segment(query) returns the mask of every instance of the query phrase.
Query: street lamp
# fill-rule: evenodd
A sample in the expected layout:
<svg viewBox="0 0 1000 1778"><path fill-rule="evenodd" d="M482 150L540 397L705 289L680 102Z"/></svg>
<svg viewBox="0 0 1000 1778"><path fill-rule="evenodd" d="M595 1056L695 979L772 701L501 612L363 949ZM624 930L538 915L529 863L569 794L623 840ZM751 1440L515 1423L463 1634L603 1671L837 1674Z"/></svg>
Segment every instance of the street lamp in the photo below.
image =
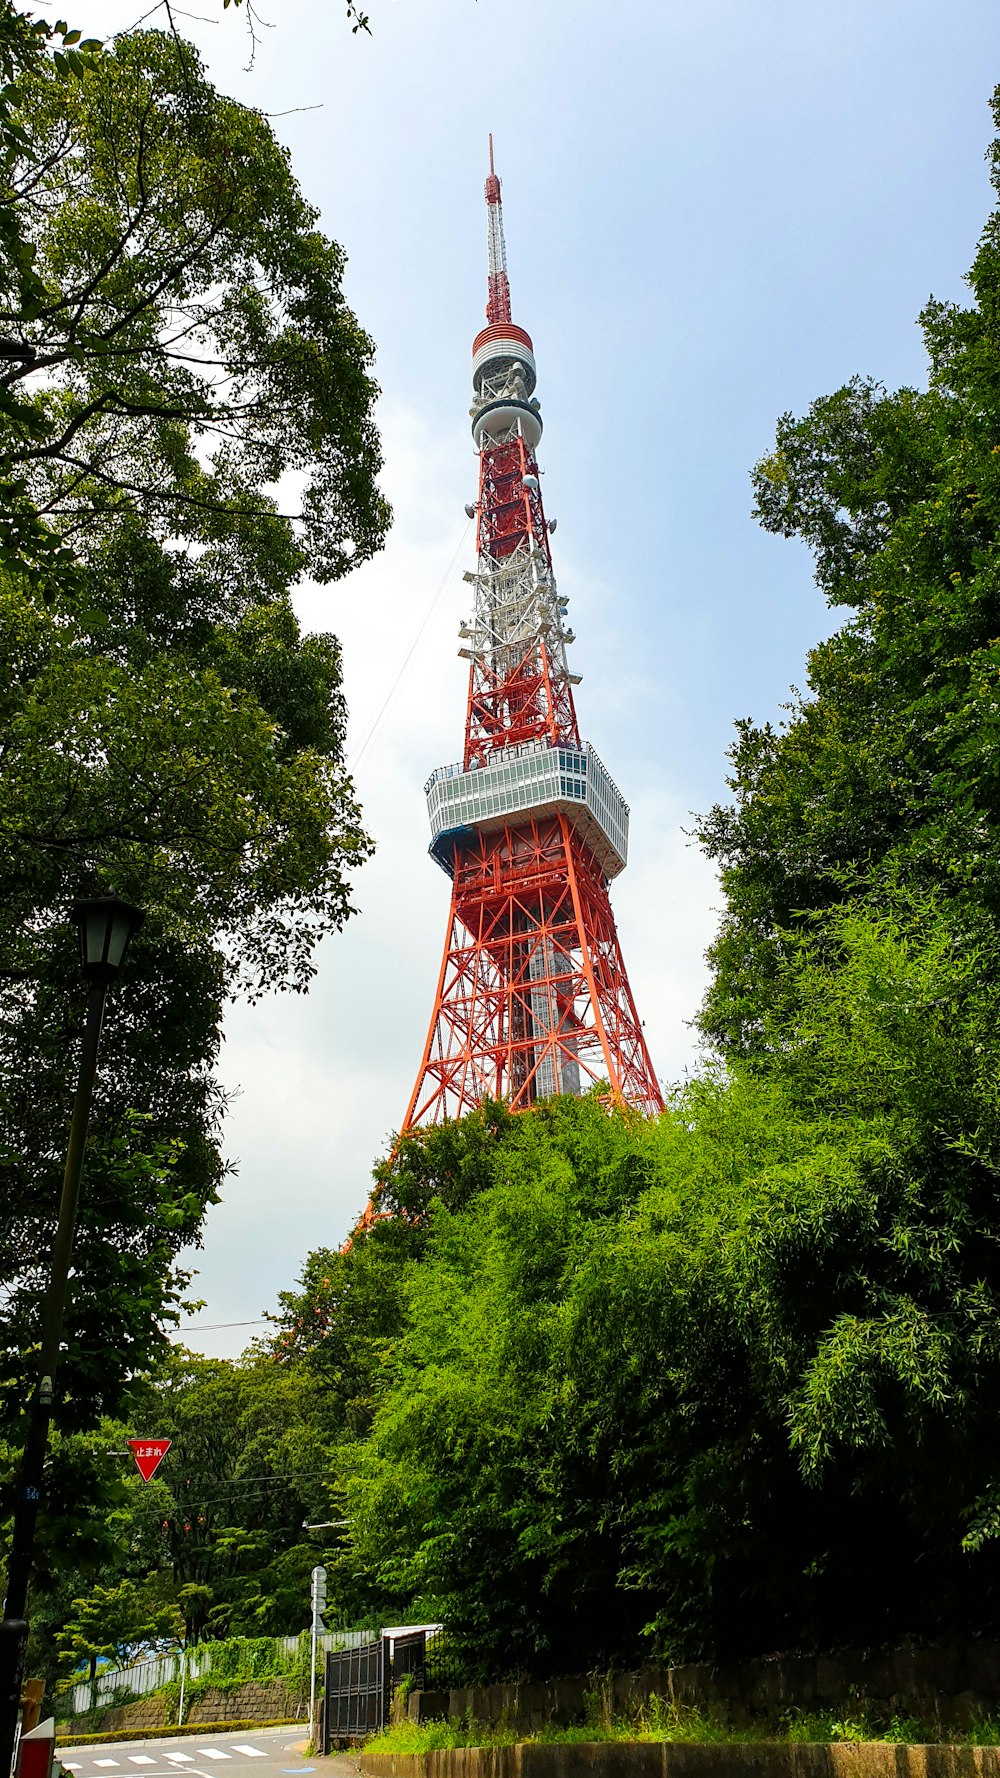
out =
<svg viewBox="0 0 1000 1778"><path fill-rule="evenodd" d="M71 920L79 929L82 971L89 982L107 988L117 975L130 939L142 924L145 916L141 911L110 894L76 902L71 913Z"/></svg>
<svg viewBox="0 0 1000 1778"><path fill-rule="evenodd" d="M42 1305L42 1333L37 1386L30 1401L27 1434L18 1482L3 1621L0 1625L0 1778L8 1778L14 1756L28 1625L25 1618L35 1530L44 1477L45 1463L85 1147L97 1066L99 1044L108 991L123 961L130 938L142 924L145 914L111 894L76 902L70 917L79 930L82 968L89 985L87 1011L48 1286Z"/></svg>

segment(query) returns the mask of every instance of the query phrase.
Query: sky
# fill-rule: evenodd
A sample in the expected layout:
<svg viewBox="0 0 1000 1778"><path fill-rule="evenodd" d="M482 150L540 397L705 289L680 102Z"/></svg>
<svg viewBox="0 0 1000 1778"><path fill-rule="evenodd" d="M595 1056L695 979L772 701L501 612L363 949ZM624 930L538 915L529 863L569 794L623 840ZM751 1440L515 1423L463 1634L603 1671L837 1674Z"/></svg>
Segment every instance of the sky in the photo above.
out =
<svg viewBox="0 0 1000 1778"><path fill-rule="evenodd" d="M302 585L295 598L302 623L341 638L350 715L349 754L377 855L356 877L357 917L322 945L312 992L231 1009L221 1069L231 1096L224 1143L233 1171L193 1261L204 1306L182 1332L186 1345L220 1355L237 1355L314 1247L340 1245L367 1200L371 1169L404 1114L425 1041L448 911L448 880L429 857L423 785L433 767L460 758L466 689L456 630L470 610L471 529L462 508L476 497L476 460L468 427L471 339L484 323L486 134L492 130L502 188L514 320L533 335L545 432L539 453L560 591L570 598L579 721L631 805L630 863L611 891L627 966L657 1072L670 1083L698 1065L695 1018L721 899L713 872L689 837L695 815L726 795L726 754L737 718L777 722L792 685L803 686L807 650L834 627L801 544L765 535L753 520L749 469L773 442L775 422L860 373L894 386L925 381L918 313L929 296L958 300L992 199L984 157L992 132L988 99L1000 76L1000 9L989 0L637 0L366 0L372 34L352 34L340 0L258 0L264 22L253 67L242 13L198 0L199 17L174 9L219 87L270 114L304 192L348 255L346 294L376 344L386 491L396 515L385 551L333 589ZM141 0L81 0L72 22L104 36L137 20Z"/></svg>

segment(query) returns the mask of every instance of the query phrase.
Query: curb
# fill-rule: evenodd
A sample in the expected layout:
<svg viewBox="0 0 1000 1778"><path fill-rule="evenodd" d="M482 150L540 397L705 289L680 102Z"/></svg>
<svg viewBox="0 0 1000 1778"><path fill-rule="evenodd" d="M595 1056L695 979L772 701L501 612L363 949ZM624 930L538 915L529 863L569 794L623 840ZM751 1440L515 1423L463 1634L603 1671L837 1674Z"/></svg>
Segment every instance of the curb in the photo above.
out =
<svg viewBox="0 0 1000 1778"><path fill-rule="evenodd" d="M207 1722L188 1722L182 1725L162 1725L158 1727L137 1727L74 1734L65 1723L56 1727L56 1745L77 1747L92 1744L172 1738L181 1736L218 1734L231 1731L242 1732L275 1727L298 1727L302 1722L302 1718L282 1719L242 1719Z"/></svg>

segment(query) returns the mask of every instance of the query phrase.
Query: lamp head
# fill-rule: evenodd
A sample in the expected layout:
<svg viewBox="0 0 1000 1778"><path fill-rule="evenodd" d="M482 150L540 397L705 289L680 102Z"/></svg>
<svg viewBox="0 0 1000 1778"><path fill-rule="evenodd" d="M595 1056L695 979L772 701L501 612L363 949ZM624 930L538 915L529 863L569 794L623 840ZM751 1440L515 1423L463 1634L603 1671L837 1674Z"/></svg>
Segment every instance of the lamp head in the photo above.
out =
<svg viewBox="0 0 1000 1778"><path fill-rule="evenodd" d="M122 963L130 939L143 923L145 913L111 894L77 901L72 908L71 918L79 930L83 973L89 981L108 985L114 980Z"/></svg>
<svg viewBox="0 0 1000 1778"><path fill-rule="evenodd" d="M27 365L34 364L37 357L37 348L33 345L18 341L6 335L0 337L0 361L19 363Z"/></svg>

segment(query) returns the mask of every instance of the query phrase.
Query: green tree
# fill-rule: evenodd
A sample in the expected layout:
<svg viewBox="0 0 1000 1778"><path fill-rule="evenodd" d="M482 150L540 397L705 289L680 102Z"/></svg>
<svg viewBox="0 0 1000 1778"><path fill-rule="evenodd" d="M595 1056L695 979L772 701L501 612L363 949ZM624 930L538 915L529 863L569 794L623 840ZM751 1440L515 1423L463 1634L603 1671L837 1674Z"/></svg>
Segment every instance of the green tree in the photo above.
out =
<svg viewBox="0 0 1000 1778"><path fill-rule="evenodd" d="M31 364L5 363L0 381L0 476L6 477L6 553L0 552L0 852L0 1278L3 1435L16 1453L56 1205L83 1002L68 909L75 896L115 888L148 912L107 1020L55 1415L67 1433L121 1409L130 1380L154 1363L186 1283L176 1256L197 1234L225 1173L217 1142L224 1100L213 1073L227 997L309 985L316 943L351 913L349 874L370 850L342 757L345 715L336 638L300 634L289 593L303 571L332 581L380 547L388 515L375 483L380 456L372 419L371 345L342 297L343 253L322 235L265 120L213 90L192 48L160 32L132 32L98 55L33 31L7 5L0 18L10 80L0 103L0 147L8 180L4 327L35 351ZM268 490L288 477L303 497L290 517Z"/></svg>
<svg viewBox="0 0 1000 1778"><path fill-rule="evenodd" d="M149 1555L184 1615L189 1638L298 1633L308 1625L309 1573L322 1548L302 1531L305 1520L325 1519L329 1461L313 1384L299 1364L278 1365L269 1357L251 1353L238 1362L204 1359L177 1349L132 1394L133 1421L172 1439L171 1450L152 1484L131 1487L127 1513L115 1516L119 1545Z"/></svg>
<svg viewBox="0 0 1000 1778"><path fill-rule="evenodd" d="M640 1379L664 1334L663 1317L692 1285L686 1270L663 1271L663 1251L642 1253L639 1208L662 1176L663 1130L591 1098L556 1100L510 1120L489 1154L489 1177L454 1210L439 1201L432 1209L425 1253L407 1279L405 1322L382 1371L370 1437L338 1452L355 1559L415 1611L441 1614L473 1671L493 1677L508 1671L571 1671L638 1655L641 1628L654 1609L648 1589L626 1578L628 1517L637 1511L638 1464L627 1481L620 1473L635 1438ZM619 1237L630 1249L632 1281L643 1299L638 1347L623 1308L595 1315L595 1271L610 1272ZM641 1478L653 1486L665 1536L672 1516L669 1478L657 1462ZM663 1128L691 1134L693 1101ZM448 1128L445 1139L453 1154L461 1148L466 1122ZM470 1150L477 1150L479 1132L470 1119Z"/></svg>
<svg viewBox="0 0 1000 1778"><path fill-rule="evenodd" d="M206 79L195 50L168 33L138 31L117 37L111 50L68 67L34 56L20 75L12 123L23 143L8 172L33 275L14 323L34 357L8 365L0 379L12 402L2 466L20 478L33 508L81 551L104 547L138 510L147 535L207 547L222 540L264 562L293 548L287 521L261 492L292 469L300 480L298 560L318 579L336 578L380 546L388 514L373 480L381 459L371 414L370 344L341 295L344 254L315 229L316 216L290 175L286 154L259 113L219 95Z"/></svg>
<svg viewBox="0 0 1000 1778"><path fill-rule="evenodd" d="M372 1194L374 1219L341 1250L321 1248L309 1254L296 1290L280 1292L275 1331L263 1345L278 1361L301 1360L319 1386L325 1424L330 1438L365 1432L370 1424L374 1393L384 1357L404 1325L406 1284L411 1265L426 1252L431 1209L440 1204L459 1210L491 1181L493 1155L517 1122L502 1103L486 1100L480 1109L461 1122L408 1132L396 1140L390 1157L376 1166Z"/></svg>
<svg viewBox="0 0 1000 1778"><path fill-rule="evenodd" d="M759 516L767 529L806 540L815 555L819 586L848 613L841 629L809 655L807 689L779 728L742 723L733 753L733 801L712 811L702 824L703 841L720 866L727 902L704 1014L705 1030L728 1054L763 1058L774 992L791 935L849 898L867 898L875 913L893 887L937 888L967 910L972 929L1000 907L1000 783L997 772L1000 480L996 447L1000 395L994 366L1000 281L1000 218L987 223L969 279L974 301L969 306L931 301L921 317L929 358L929 387L889 392L860 377L812 406L805 418L782 417L774 450L758 465L755 480ZM991 149L995 183L1000 177L1000 148Z"/></svg>
<svg viewBox="0 0 1000 1778"><path fill-rule="evenodd" d="M812 1011L796 1037L796 1068L809 1077L813 1106L804 1107L796 1081L720 1075L693 1082L655 1125L611 1114L595 1100L557 1102L520 1117L493 1157L493 1180L459 1211L433 1209L425 1252L406 1278L403 1327L384 1354L370 1434L334 1450L355 1565L405 1610L442 1616L474 1673L559 1672L648 1657L734 1659L785 1648L869 1644L996 1630L1000 1608L995 1420L1000 1410L1000 1288L993 1230L1000 1147L996 942L969 959L959 994L947 926L925 911L920 933L898 916L844 918L838 958L798 956L796 970Z"/></svg>
<svg viewBox="0 0 1000 1778"><path fill-rule="evenodd" d="M99 1660L110 1660L117 1666L125 1666L152 1644L178 1646L183 1630L183 1621L175 1605L159 1596L155 1585L124 1579L111 1586L96 1584L84 1596L73 1601L74 1614L59 1637L59 1644L68 1675L72 1676L84 1660L88 1663L90 1678L94 1678Z"/></svg>
<svg viewBox="0 0 1000 1778"><path fill-rule="evenodd" d="M5 366L24 345L23 326L26 314L45 294L34 266L34 248L27 231L27 217L14 189L14 170L29 146L29 138L20 117L23 84L44 69L46 50L51 46L68 76L71 62L80 70L99 46L95 40L81 41L81 34L62 23L58 30L42 19L29 19L9 0L4 0L0 8L0 310ZM73 555L24 499L23 481L8 468L0 468L0 503L3 515L0 533L0 560L29 565L36 575L67 573ZM6 439L25 425L20 401L6 388L0 386L0 434Z"/></svg>
<svg viewBox="0 0 1000 1778"><path fill-rule="evenodd" d="M373 1196L376 1218L363 1230L357 1230L345 1251L321 1248L308 1255L296 1289L280 1292L274 1331L260 1346L273 1363L300 1371L328 1455L321 1517L334 1521L322 1559L328 1570L329 1621L349 1626L397 1620L411 1608L411 1593L358 1563L345 1512L342 1489L343 1468L370 1430L381 1387L406 1324L409 1280L427 1252L432 1213L439 1205L458 1210L491 1182L494 1156L518 1122L501 1103L488 1102L460 1123L409 1132L395 1141L391 1156L376 1167Z"/></svg>

